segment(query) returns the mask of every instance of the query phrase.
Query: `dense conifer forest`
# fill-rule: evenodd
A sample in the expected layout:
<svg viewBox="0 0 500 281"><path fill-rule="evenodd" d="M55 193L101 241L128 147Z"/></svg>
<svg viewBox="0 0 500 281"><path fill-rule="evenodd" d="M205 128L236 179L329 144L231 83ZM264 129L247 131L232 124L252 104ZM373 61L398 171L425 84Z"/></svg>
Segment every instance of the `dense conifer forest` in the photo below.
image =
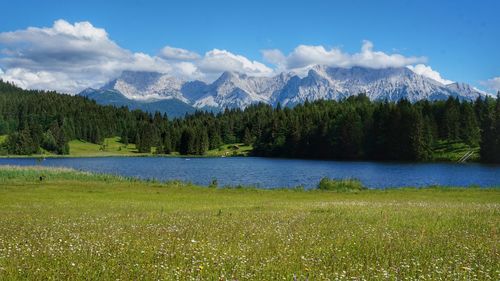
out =
<svg viewBox="0 0 500 281"><path fill-rule="evenodd" d="M272 107L264 104L253 105L245 109L227 109L222 113L197 112L184 118L170 119L164 115L99 105L86 98L55 93L21 89L11 84L0 81L0 135L8 135L2 149L4 153L22 155L36 154L43 150L58 154L69 154L68 140L78 139L94 143L102 143L105 137L119 136L124 144L135 143L140 152L151 152L152 147L156 147L155 153L166 154L176 151L182 154L202 155L205 151L227 144L240 142L254 145L253 155L260 156L354 160L388 160L425 161L430 159L431 147L437 141L460 141L473 146L479 145L481 162L500 162L500 99L486 98L469 102L451 98L444 101L421 101L413 104L404 100L397 102L372 102L363 94L340 101L320 101L310 102L291 108Z"/></svg>

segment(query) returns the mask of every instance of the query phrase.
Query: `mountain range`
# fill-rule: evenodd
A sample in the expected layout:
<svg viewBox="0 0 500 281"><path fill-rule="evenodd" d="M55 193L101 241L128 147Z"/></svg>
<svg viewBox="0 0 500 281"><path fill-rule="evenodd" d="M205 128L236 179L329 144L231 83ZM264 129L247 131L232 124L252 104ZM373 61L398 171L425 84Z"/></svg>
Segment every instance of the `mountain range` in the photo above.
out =
<svg viewBox="0 0 500 281"><path fill-rule="evenodd" d="M293 106L301 103L320 99L337 100L361 93L365 93L371 100L381 100L396 101L404 98L412 102L425 99L432 100L441 100L450 97L456 97L462 100L472 100L487 94L465 83L454 83L446 85L427 77L420 75L405 67L377 69L361 67L343 68L318 65L311 68L305 76L301 77L291 72L284 72L272 77L255 77L235 72L225 72L212 83L206 83L202 81L185 81L163 73L136 71L125 71L118 77L110 81L98 89L88 88L78 94L93 99L100 104L107 104L119 106L127 106L132 109L139 109L151 112L158 111L165 113L173 117L179 117L197 110L221 111L225 108L243 108L256 103L264 103L272 105Z"/></svg>

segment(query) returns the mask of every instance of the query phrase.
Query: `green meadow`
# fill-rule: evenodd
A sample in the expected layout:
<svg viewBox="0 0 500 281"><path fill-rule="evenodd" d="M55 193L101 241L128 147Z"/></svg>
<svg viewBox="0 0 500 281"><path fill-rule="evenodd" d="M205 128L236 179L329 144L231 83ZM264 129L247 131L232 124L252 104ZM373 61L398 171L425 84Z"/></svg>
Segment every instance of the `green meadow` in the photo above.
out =
<svg viewBox="0 0 500 281"><path fill-rule="evenodd" d="M68 142L70 150L69 155L58 155L42 150L41 154L25 156L15 155L8 155L4 150L2 155L1 145L5 142L7 135L0 135L0 157L34 157L38 156L49 157L93 157L138 156L155 156L155 147L152 147L151 153L139 153L134 143L131 143L126 145L120 142L120 137L113 137L105 138L102 144L96 144L80 140L72 140ZM444 162L456 162L468 152L472 152L471 157L467 159L467 162L475 162L479 161L479 147L468 145L462 142L456 142L438 141L433 145L432 152L432 157L431 161ZM234 157L232 156L242 157L249 156L253 149L252 145L246 145L242 143L235 143L222 145L218 148L212 149L205 152L203 156L195 155L191 155L188 157ZM181 156L177 151L170 154L160 156L165 157L177 157Z"/></svg>
<svg viewBox="0 0 500 281"><path fill-rule="evenodd" d="M96 144L80 140L72 140L68 142L70 153L67 155L58 155L42 150L40 154L32 155L7 155L5 151L2 156L2 151L0 147L0 157L35 157L39 156L48 157L105 157L128 156L152 156L157 155L155 152L155 147L152 147L151 153L139 153L135 144L131 143L126 145L120 142L120 137L112 137L108 138L105 138L102 144ZM218 148L206 151L203 156L195 155L190 155L190 157L223 157L244 156L248 156L252 150L252 146L241 143L235 143L233 144L227 144L223 145ZM6 141L8 135L0 135L0 146ZM177 152L173 152L170 154L160 156L168 157L171 156L177 157L182 156Z"/></svg>
<svg viewBox="0 0 500 281"><path fill-rule="evenodd" d="M324 181L317 190L268 190L244 188L208 188L177 182L162 183L78 172L68 169L26 168L0 167L0 280L278 280L500 280L499 234L500 218L500 189L458 188L437 188L377 190L349 189L350 182L343 182L337 190L334 182Z"/></svg>

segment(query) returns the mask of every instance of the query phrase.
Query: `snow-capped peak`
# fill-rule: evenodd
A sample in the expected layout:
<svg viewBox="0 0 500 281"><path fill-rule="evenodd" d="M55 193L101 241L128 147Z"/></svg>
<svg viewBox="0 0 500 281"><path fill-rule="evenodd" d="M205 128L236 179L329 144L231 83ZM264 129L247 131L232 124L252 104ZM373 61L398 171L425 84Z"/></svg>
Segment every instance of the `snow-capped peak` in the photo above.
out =
<svg viewBox="0 0 500 281"><path fill-rule="evenodd" d="M128 98L136 100L148 100L169 99L173 98L178 99L184 102L189 102L181 93L181 88L184 83L185 82L177 78L169 76L169 75L156 72L136 71L124 71L117 79L113 80L100 89L105 90L113 89L118 91Z"/></svg>
<svg viewBox="0 0 500 281"><path fill-rule="evenodd" d="M266 103L274 105L280 103L285 106L292 106L296 104L319 99L333 99L337 100L361 93L365 93L371 100L385 100L394 101L404 98L413 102L424 99L434 100L445 99L450 96L471 100L487 94L467 84L461 83L443 84L426 76L417 73L406 67L377 69L362 67L354 67L346 68L317 65L310 68L306 76L300 77L293 73L284 72L272 77L254 77L241 73L229 71L223 72L219 78L209 84L199 81L191 81L187 82L165 74L154 72L132 71L125 71L117 78L108 83L100 89L117 91L130 99L140 100L177 99L199 108L209 107L226 108L244 108L253 103Z"/></svg>

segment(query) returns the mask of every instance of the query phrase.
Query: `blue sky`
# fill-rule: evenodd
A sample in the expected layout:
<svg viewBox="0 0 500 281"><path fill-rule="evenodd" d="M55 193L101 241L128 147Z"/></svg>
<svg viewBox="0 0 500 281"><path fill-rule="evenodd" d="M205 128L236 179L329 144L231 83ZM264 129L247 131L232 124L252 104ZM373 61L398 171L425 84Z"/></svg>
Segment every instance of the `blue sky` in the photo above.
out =
<svg viewBox="0 0 500 281"><path fill-rule="evenodd" d="M1 0L1 5L4 12L0 18L0 32L4 33L34 27L52 27L55 21L61 19L72 25L79 22L89 22L93 27L106 30L107 37L121 49L136 53L143 53L155 60L165 46L180 48L204 58L206 52L216 49L245 57L251 62L255 61L275 70L279 68L275 60L263 56L263 50L278 50L284 57L290 57L298 45L311 46L323 46L325 51L340 50L347 54L359 53L364 40L369 40L373 45L373 51L418 58L414 64L423 64L440 73L443 79L466 82L483 89L496 89L494 78L500 76L500 1L316 1L157 1L5 1ZM26 68L30 71L45 71L42 67L14 62L21 58L12 52L18 48L20 53L27 52L25 45L37 50L38 46L31 38L27 44L17 37L15 44L0 36L0 49L9 49L1 55L0 67L5 76L9 68L16 69ZM112 71L99 70L103 77L95 77L100 82L112 75ZM292 62L282 59L280 69L289 69ZM45 70L57 76L57 71L63 72L60 68ZM76 89L86 82L72 81ZM210 65L209 69L219 71L219 66ZM50 52L50 45L39 48ZM251 72L261 67L253 65ZM15 71L11 71L10 76L15 78ZM196 62L193 66L203 69ZM18 77L28 74L19 72Z"/></svg>

